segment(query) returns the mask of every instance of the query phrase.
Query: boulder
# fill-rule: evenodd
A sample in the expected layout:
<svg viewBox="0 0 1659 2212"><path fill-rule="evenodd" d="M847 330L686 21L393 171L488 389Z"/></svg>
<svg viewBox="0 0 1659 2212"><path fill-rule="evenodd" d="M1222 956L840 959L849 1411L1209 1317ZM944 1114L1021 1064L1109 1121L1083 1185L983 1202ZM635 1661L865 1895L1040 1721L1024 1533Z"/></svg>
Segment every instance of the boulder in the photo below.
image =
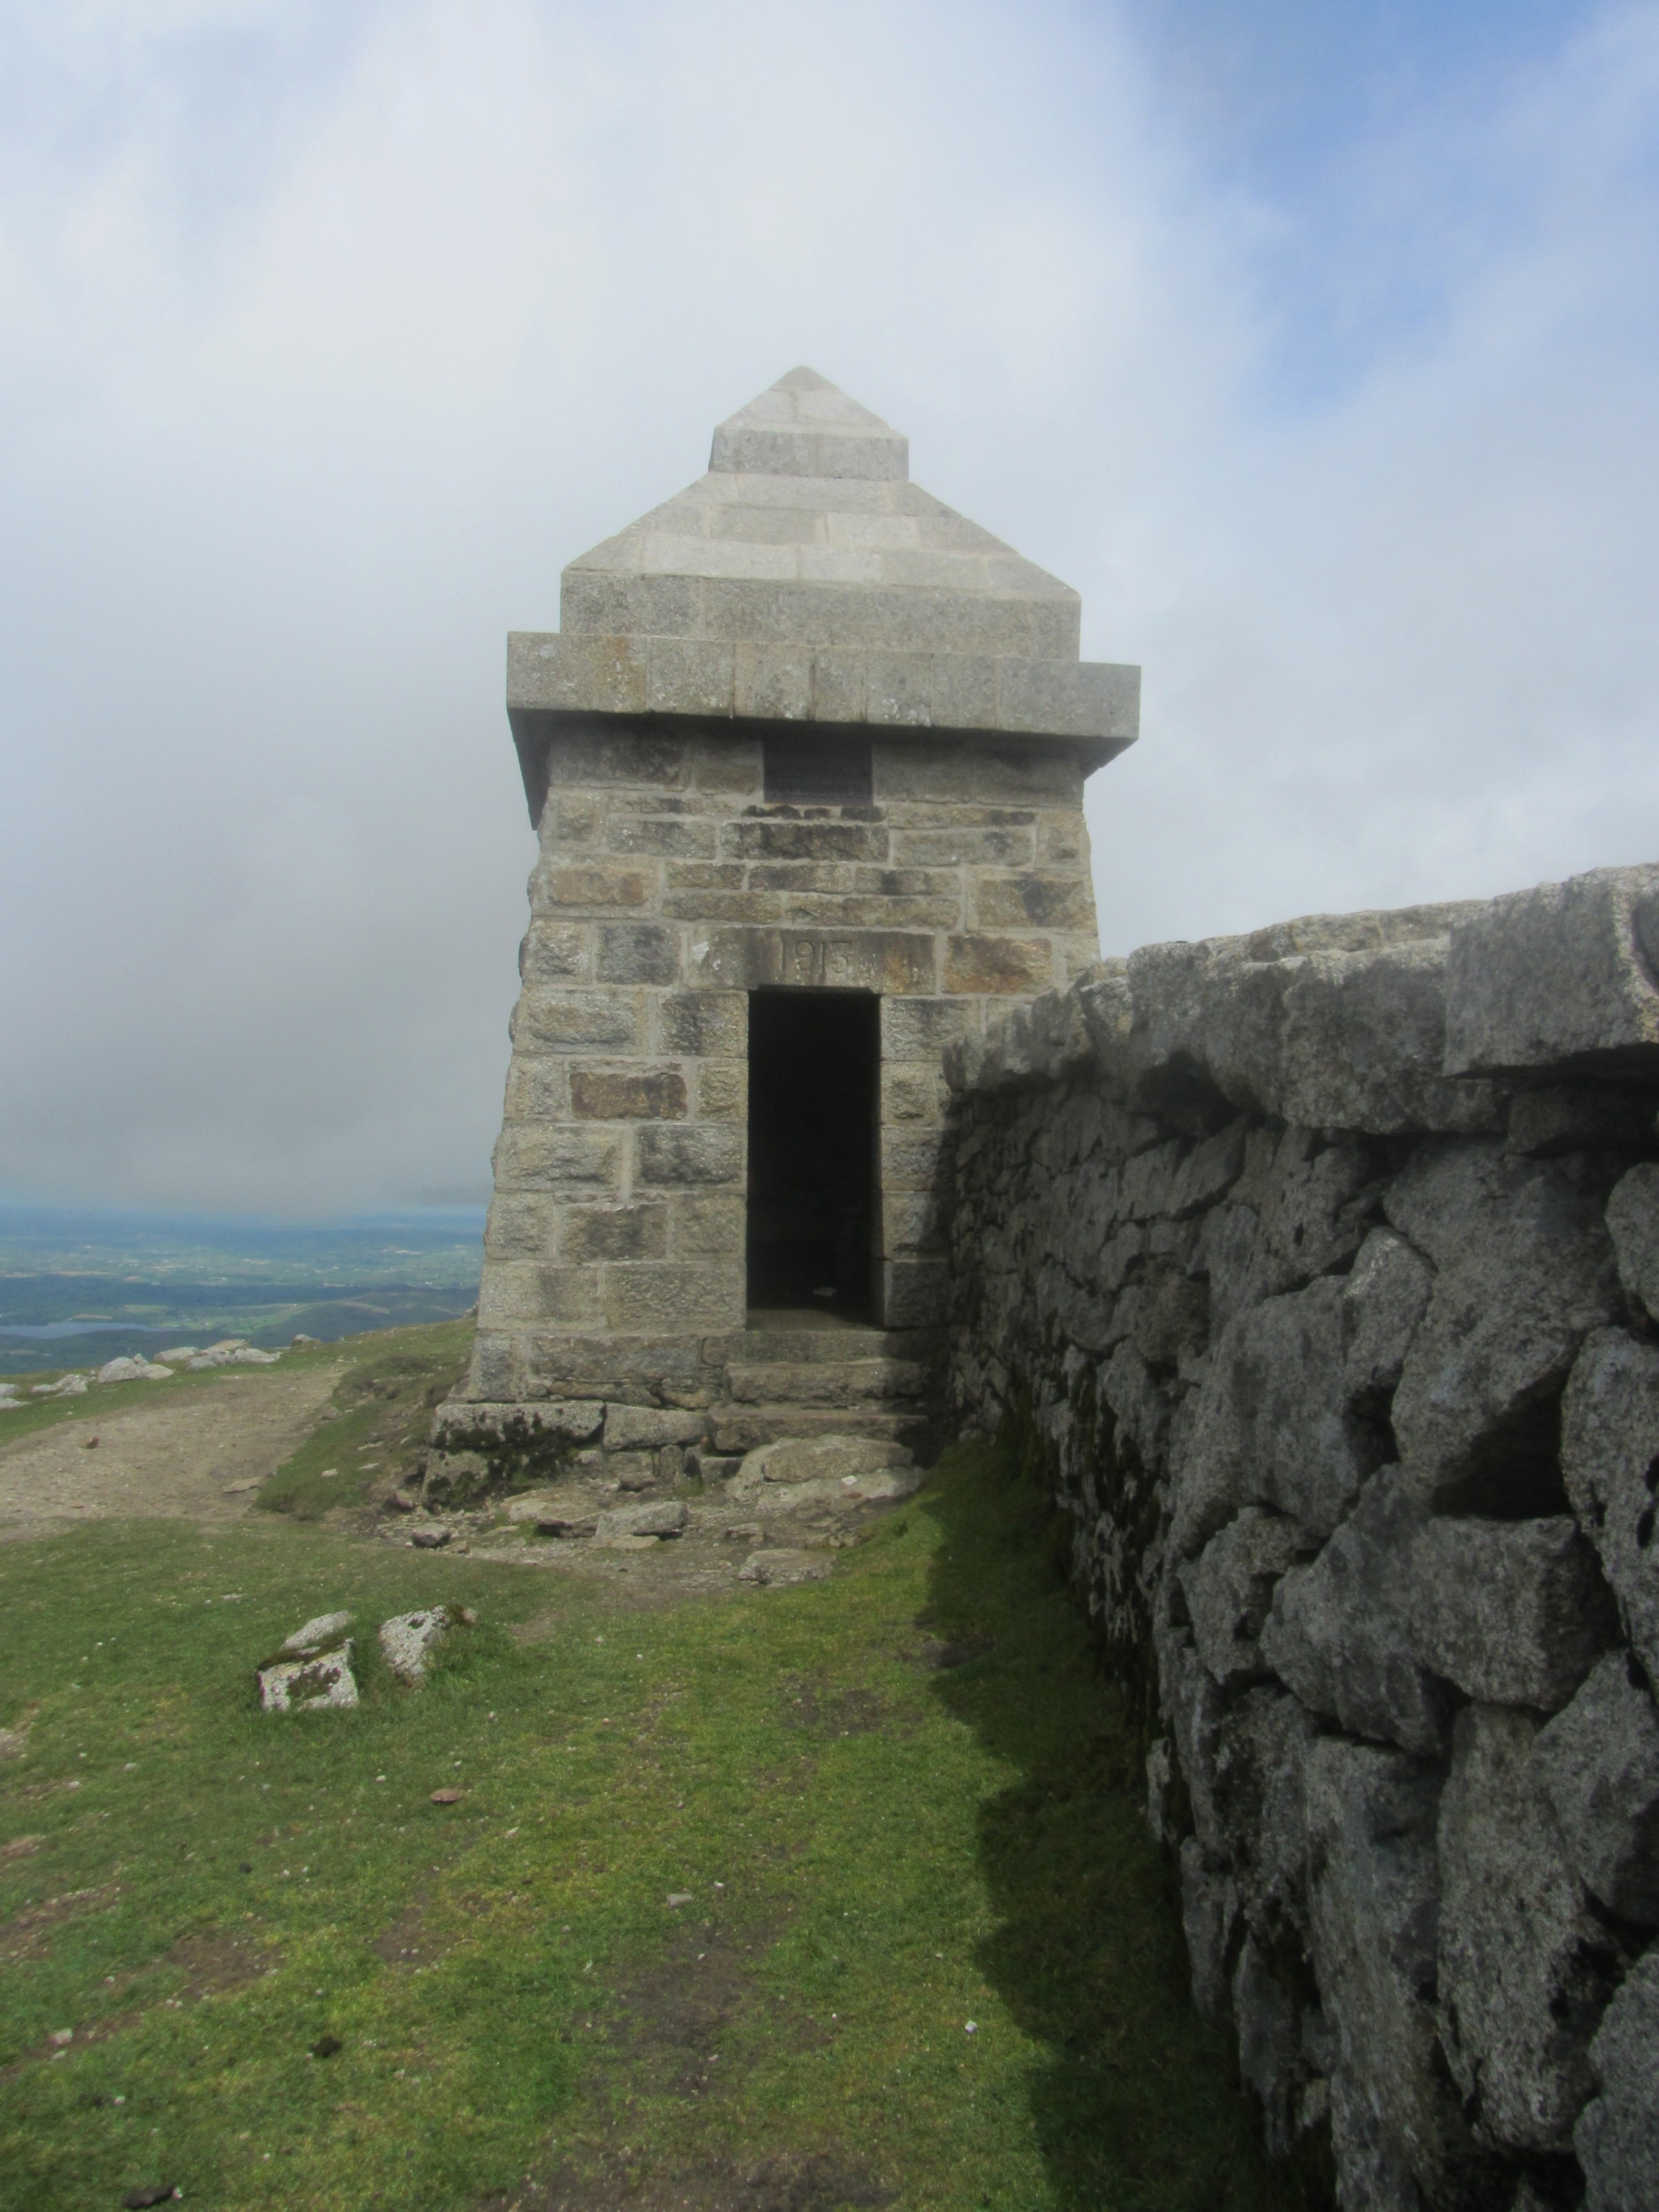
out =
<svg viewBox="0 0 1659 2212"><path fill-rule="evenodd" d="M139 1379L171 1379L171 1370L165 1365L138 1358L122 1357L112 1359L98 1370L94 1379L100 1384L108 1384Z"/></svg>
<svg viewBox="0 0 1659 2212"><path fill-rule="evenodd" d="M737 1480L737 1487L744 1492L761 1483L793 1485L813 1480L856 1480L894 1468L908 1468L914 1455L903 1445L878 1438L842 1434L830 1434L806 1438L782 1440L752 1450L743 1460Z"/></svg>
<svg viewBox="0 0 1659 2212"><path fill-rule="evenodd" d="M1499 897L1452 926L1448 964L1444 1068L1448 1074L1492 1074L1565 1066L1601 1072L1659 1070L1659 865L1602 870Z"/></svg>
<svg viewBox="0 0 1659 2212"><path fill-rule="evenodd" d="M421 1686L438 1648L458 1625L470 1625L475 1617L470 1608L453 1608L441 1605L424 1610L395 1617L383 1623L379 1632L380 1645L387 1666L401 1680L412 1686Z"/></svg>
<svg viewBox="0 0 1659 2212"><path fill-rule="evenodd" d="M1406 1358L1390 1413L1404 1471L1416 1495L1442 1512L1495 1512L1507 1517L1547 1512L1559 1503L1557 1407L1561 1390L1584 1336L1616 1317L1620 1296L1606 1221L1607 1172L1583 1158L1539 1161L1512 1158L1495 1139L1419 1152L1388 1193L1389 1220L1435 1263L1437 1274L1427 1310Z"/></svg>
<svg viewBox="0 0 1659 2212"><path fill-rule="evenodd" d="M551 1510L536 1521L535 1526L538 1534L552 1539L571 1540L592 1538L598 1533L598 1517L564 1510Z"/></svg>
<svg viewBox="0 0 1659 2212"><path fill-rule="evenodd" d="M178 1364L186 1363L192 1358L200 1356L200 1348L193 1346L177 1346L158 1353L156 1357L158 1361L170 1364Z"/></svg>
<svg viewBox="0 0 1659 2212"><path fill-rule="evenodd" d="M416 1528L411 1530L409 1539L410 1545L414 1548L434 1549L445 1547L453 1540L454 1530L447 1525L434 1527L428 1526Z"/></svg>
<svg viewBox="0 0 1659 2212"><path fill-rule="evenodd" d="M1659 1678L1659 1553L1654 1550L1656 1469L1659 1466L1659 1347L1611 1328L1589 1337L1573 1370L1563 1407L1561 1465L1573 1511L1598 1552L1632 1644L1650 1680Z"/></svg>
<svg viewBox="0 0 1659 2212"><path fill-rule="evenodd" d="M1227 1778L1221 1798L1236 1837L1240 1882L1252 1920L1263 1928L1295 1927L1304 1937L1307 1932L1308 1834L1305 1763L1309 1749L1320 1735L1320 1723L1298 1699L1275 1686L1254 1687L1238 1699L1223 1723L1221 1758Z"/></svg>
<svg viewBox="0 0 1659 2212"><path fill-rule="evenodd" d="M1388 1401L1398 1383L1406 1357L1427 1309L1433 1281L1432 1271L1422 1255L1394 1231L1378 1226L1367 1235L1342 1290L1343 1389L1347 1401L1368 1407Z"/></svg>
<svg viewBox="0 0 1659 2212"><path fill-rule="evenodd" d="M1450 1517L1431 1519L1419 1528L1411 1551L1411 1643L1418 1662L1480 1702L1556 1711L1570 1699L1599 1655L1618 1635L1617 1613L1595 1553L1569 1515L1516 1522Z"/></svg>
<svg viewBox="0 0 1659 2212"><path fill-rule="evenodd" d="M1593 2090L1589 2045L1623 1964L1617 1945L1589 1911L1532 1763L1538 1721L1516 1709L1473 1705L1456 1718L1451 1771L1441 1801L1438 1831L1441 1883L1437 1990L1442 2044L1476 2133L1495 2148L1539 2153L1565 2151L1579 2111Z"/></svg>
<svg viewBox="0 0 1659 2212"><path fill-rule="evenodd" d="M278 1657L310 1656L337 1647L349 1637L356 1619L350 1612L340 1611L313 1618L284 1640L278 1651Z"/></svg>
<svg viewBox="0 0 1659 2212"><path fill-rule="evenodd" d="M1318 1536L1328 1534L1349 1510L1378 1456L1376 1443L1349 1414L1343 1398L1343 1281L1326 1277L1296 1292L1269 1299L1230 1321L1216 1345L1189 1432L1173 1470L1171 1540L1181 1555L1194 1555L1247 1502L1270 1504Z"/></svg>
<svg viewBox="0 0 1659 2212"><path fill-rule="evenodd" d="M484 1453L461 1449L437 1449L425 1455L422 1490L424 1503L433 1510L460 1510L484 1499L495 1486L495 1469Z"/></svg>
<svg viewBox="0 0 1659 2212"><path fill-rule="evenodd" d="M1628 1295L1653 1318L1659 1321L1659 1164L1646 1163L1630 1170L1613 1188L1607 1204L1607 1220L1614 1247L1620 1280Z"/></svg>
<svg viewBox="0 0 1659 2212"><path fill-rule="evenodd" d="M1635 1680L1626 1655L1610 1651L1596 1663L1570 1704L1543 1728L1534 1747L1534 1760L1575 1871L1595 1899L1623 1918L1642 1926L1659 1926L1659 1707Z"/></svg>
<svg viewBox="0 0 1659 2212"><path fill-rule="evenodd" d="M40 1398L70 1397L87 1394L89 1388L89 1376L81 1373L68 1373L53 1383L31 1386L31 1395Z"/></svg>
<svg viewBox="0 0 1659 2212"><path fill-rule="evenodd" d="M1225 1684L1249 1680L1271 1671L1264 1664L1259 1645L1260 1632L1270 1610L1276 1581L1309 1547L1309 1540L1297 1524L1259 1507L1247 1507L1209 1542L1198 1560L1182 1563L1177 1571L1186 1600L1198 1654L1217 1682Z"/></svg>
<svg viewBox="0 0 1659 2212"><path fill-rule="evenodd" d="M1659 2051L1659 1950L1650 1949L1633 1969L1609 2005L1589 2050L1597 2094L1585 2106L1574 2133L1574 2148L1585 2178L1584 2212L1651 2212L1659 2203L1659 2097L1655 2094L1655 2054Z"/></svg>
<svg viewBox="0 0 1659 2212"><path fill-rule="evenodd" d="M1231 2010L1236 2029L1240 2074L1261 2103L1268 2154L1278 2159L1289 2155L1297 2135L1301 2094L1309 2077L1301 2032L1301 2004L1269 1951L1249 1933L1241 1945L1231 1985Z"/></svg>
<svg viewBox="0 0 1659 2212"><path fill-rule="evenodd" d="M271 1658L263 1662L256 1671L262 1709L272 1712L352 1708L358 1704L358 1691L351 1665L354 1646L350 1633L354 1618L349 1612L337 1612L310 1620L287 1638Z"/></svg>
<svg viewBox="0 0 1659 2212"><path fill-rule="evenodd" d="M752 1553L744 1561L740 1571L740 1578L763 1586L789 1585L825 1578L830 1571L830 1560L822 1553L781 1547Z"/></svg>
<svg viewBox="0 0 1659 2212"><path fill-rule="evenodd" d="M1279 1582L1260 1640L1261 1656L1305 1705L1339 1720L1350 1731L1431 1758L1443 1753L1450 1701L1444 1686L1413 1657L1409 1626L1413 1600L1413 1547L1425 1517L1395 1468L1372 1477L1354 1510L1309 1567L1291 1567Z"/></svg>
<svg viewBox="0 0 1659 2212"><path fill-rule="evenodd" d="M1230 1875L1210 1865L1197 1838L1189 1836L1182 1841L1178 1856L1182 1923L1188 1948L1194 2004L1200 2017L1213 2026L1225 2026L1229 2018L1231 1997L1230 1963L1239 1909L1237 1888Z"/></svg>
<svg viewBox="0 0 1659 2212"><path fill-rule="evenodd" d="M556 1502L551 1493L544 1491L526 1492L510 1498L506 1504L506 1517L510 1524L534 1522L556 1510Z"/></svg>
<svg viewBox="0 0 1659 2212"><path fill-rule="evenodd" d="M603 1544L622 1537L670 1538L678 1536L687 1526L690 1518L687 1506L681 1500L665 1500L613 1509L597 1516L596 1540Z"/></svg>
<svg viewBox="0 0 1659 2212"><path fill-rule="evenodd" d="M1440 1781L1437 1771L1400 1753L1325 1737L1309 1747L1305 1761L1311 1954L1324 2011L1336 2025L1339 2049L1330 2092L1340 2203L1417 2209L1411 2186L1431 2206L1498 2203L1492 2163L1471 2136L1443 2068L1431 2005L1437 1969L1436 1933L1438 1903L1436 1838Z"/></svg>

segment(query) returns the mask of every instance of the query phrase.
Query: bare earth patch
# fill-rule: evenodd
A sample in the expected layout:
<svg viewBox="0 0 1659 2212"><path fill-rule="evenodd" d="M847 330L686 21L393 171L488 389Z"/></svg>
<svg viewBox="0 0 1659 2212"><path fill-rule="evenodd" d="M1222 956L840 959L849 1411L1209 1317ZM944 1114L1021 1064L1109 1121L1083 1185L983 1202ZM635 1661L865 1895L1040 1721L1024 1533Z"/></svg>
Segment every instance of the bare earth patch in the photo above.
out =
<svg viewBox="0 0 1659 2212"><path fill-rule="evenodd" d="M340 1370L331 1365L236 1377L100 1419L94 1413L0 1447L0 1541L53 1534L85 1522L116 1518L187 1518L210 1526L240 1520L251 1510L255 1489L290 1456L328 1402Z"/></svg>

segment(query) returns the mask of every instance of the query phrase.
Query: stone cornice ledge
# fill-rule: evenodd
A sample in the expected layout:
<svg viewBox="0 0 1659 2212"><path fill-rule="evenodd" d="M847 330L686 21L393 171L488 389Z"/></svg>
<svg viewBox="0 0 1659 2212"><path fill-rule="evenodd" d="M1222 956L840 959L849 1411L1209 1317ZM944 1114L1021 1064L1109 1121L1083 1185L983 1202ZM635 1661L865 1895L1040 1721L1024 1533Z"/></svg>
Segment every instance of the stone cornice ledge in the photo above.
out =
<svg viewBox="0 0 1659 2212"><path fill-rule="evenodd" d="M1139 735L1140 671L1134 665L948 653L852 650L657 637L518 632L508 638L507 703L510 712L682 716L969 731L1091 741L1109 759Z"/></svg>

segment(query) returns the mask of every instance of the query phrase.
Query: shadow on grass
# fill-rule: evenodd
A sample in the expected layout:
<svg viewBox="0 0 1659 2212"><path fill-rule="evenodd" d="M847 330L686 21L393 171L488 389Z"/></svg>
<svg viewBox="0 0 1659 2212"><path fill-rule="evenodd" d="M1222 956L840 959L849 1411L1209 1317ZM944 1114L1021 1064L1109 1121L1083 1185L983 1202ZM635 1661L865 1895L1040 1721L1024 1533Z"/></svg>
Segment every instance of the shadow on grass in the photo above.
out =
<svg viewBox="0 0 1659 2212"><path fill-rule="evenodd" d="M1144 1826L1139 1751L1117 1692L1103 1677L1077 1602L1065 1583L1053 1514L1003 1448L975 1442L947 1450L916 1509L933 1516L942 1534L921 1626L930 1633L937 1695L1018 1778L981 1808L979 1856L1000 1923L978 1962L1026 2033L1047 2052L1029 2081L1030 2114L1058 2203L1077 2212L1314 2212L1332 2201L1317 2154L1275 2167L1261 2148L1259 2113L1240 2083L1228 2043L1198 2019L1189 1998L1187 1955L1169 1873Z"/></svg>

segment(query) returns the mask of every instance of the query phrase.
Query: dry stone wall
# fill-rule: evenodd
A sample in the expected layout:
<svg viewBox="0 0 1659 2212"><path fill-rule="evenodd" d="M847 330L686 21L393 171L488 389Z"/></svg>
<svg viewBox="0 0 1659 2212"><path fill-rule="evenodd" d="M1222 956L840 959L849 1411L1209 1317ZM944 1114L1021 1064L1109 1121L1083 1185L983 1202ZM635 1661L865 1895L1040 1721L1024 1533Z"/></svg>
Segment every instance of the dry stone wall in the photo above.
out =
<svg viewBox="0 0 1659 2212"><path fill-rule="evenodd" d="M1177 1862L1196 2002L1231 2032L1275 2152L1328 2129L1346 2212L1659 2206L1659 867L1606 872L1487 903L1305 921L1240 939L1152 947L1037 1001L947 1055L955 1406L971 1425L1014 1425L1072 1522L1074 1572L1147 1732L1148 1820Z"/></svg>

